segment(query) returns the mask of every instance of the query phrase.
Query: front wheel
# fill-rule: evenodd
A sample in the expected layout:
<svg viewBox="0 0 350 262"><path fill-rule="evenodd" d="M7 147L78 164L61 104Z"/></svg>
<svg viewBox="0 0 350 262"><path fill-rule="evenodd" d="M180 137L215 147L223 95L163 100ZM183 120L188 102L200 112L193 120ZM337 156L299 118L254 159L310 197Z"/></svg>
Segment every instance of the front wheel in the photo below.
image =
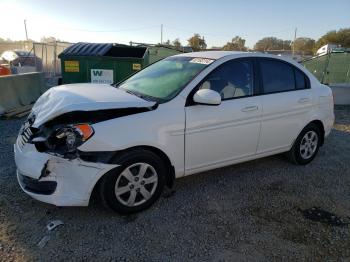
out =
<svg viewBox="0 0 350 262"><path fill-rule="evenodd" d="M166 168L160 157L152 152L145 150L135 150L127 153L117 159L117 163L121 165L108 173L103 180L100 188L103 201L111 208L117 212L123 214L135 213L143 210L152 205L159 197L164 187L165 183Z"/></svg>
<svg viewBox="0 0 350 262"><path fill-rule="evenodd" d="M305 127L299 135L290 151L287 153L288 157L293 163L301 165L305 165L311 162L315 157L319 149L321 141L321 134L320 130L318 126L312 123L311 123Z"/></svg>

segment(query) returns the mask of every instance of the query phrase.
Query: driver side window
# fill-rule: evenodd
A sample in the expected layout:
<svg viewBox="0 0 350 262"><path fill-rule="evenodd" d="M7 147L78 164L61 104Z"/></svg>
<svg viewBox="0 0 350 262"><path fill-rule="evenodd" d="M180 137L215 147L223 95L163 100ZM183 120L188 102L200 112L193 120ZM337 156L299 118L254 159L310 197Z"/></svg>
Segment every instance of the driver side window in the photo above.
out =
<svg viewBox="0 0 350 262"><path fill-rule="evenodd" d="M240 97L250 96L253 95L253 66L251 61L245 60L233 60L223 64L216 69L207 76L199 87L199 89L209 89L213 90L217 92L221 95L222 100L230 99Z"/></svg>

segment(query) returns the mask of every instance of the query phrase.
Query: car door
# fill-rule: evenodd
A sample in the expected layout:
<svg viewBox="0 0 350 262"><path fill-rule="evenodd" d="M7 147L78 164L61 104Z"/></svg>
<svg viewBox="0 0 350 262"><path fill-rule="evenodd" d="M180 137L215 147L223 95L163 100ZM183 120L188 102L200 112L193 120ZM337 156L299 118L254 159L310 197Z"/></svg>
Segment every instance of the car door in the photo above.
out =
<svg viewBox="0 0 350 262"><path fill-rule="evenodd" d="M263 110L260 139L257 153L265 153L277 151L287 151L303 127L307 118L308 113L313 104L313 98L309 80L303 72L291 64L278 59L259 59L259 64L263 93L262 98Z"/></svg>
<svg viewBox="0 0 350 262"><path fill-rule="evenodd" d="M254 74L254 61L249 59L235 59L224 63L209 73L192 93L188 99L189 103L185 108L186 118L185 141L185 169L186 175L197 172L226 165L255 154L257 149L260 126L260 119L262 111L262 105L260 96L254 96L257 89L256 84L256 78ZM215 106L195 104L192 99L194 92L200 89L211 89L216 91L221 95L222 101L220 105Z"/></svg>

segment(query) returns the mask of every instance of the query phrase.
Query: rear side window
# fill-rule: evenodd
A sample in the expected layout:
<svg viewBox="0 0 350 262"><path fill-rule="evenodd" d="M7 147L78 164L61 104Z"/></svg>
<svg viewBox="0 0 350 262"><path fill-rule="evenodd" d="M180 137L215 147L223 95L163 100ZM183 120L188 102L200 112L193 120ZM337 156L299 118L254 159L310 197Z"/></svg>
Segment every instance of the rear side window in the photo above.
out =
<svg viewBox="0 0 350 262"><path fill-rule="evenodd" d="M260 67L262 80L264 91L264 93L271 93L287 91L295 90L295 86L294 69L291 65L275 60L266 60L260 60Z"/></svg>
<svg viewBox="0 0 350 262"><path fill-rule="evenodd" d="M308 83L306 77L303 73L296 69L295 70L295 75L296 85L296 89L301 90L299 89L304 89L308 88Z"/></svg>

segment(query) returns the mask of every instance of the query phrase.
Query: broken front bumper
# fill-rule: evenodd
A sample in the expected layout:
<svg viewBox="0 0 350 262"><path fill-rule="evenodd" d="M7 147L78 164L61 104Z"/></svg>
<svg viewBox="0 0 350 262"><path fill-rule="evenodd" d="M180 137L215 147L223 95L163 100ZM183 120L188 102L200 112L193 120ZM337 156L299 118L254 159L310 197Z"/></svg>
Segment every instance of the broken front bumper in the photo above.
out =
<svg viewBox="0 0 350 262"><path fill-rule="evenodd" d="M69 160L56 156L45 153L41 153L37 151L34 145L29 143L22 145L17 142L14 146L15 160L17 167L17 175L18 181L23 191L32 197L40 201L60 206L87 206L93 189L98 180L106 173L119 165L114 165L99 163L87 162L80 159Z"/></svg>

